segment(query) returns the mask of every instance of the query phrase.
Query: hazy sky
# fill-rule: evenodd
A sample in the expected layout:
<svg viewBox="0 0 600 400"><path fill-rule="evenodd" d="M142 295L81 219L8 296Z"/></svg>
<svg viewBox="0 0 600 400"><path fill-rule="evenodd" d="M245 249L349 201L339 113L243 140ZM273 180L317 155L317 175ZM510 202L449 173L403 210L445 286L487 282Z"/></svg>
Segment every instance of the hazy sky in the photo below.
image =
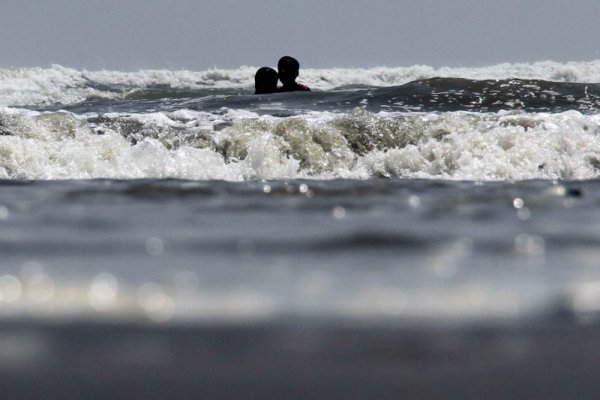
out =
<svg viewBox="0 0 600 400"><path fill-rule="evenodd" d="M274 65L280 56L287 54L298 57L304 67L355 67L428 65L437 66L479 66L505 62L553 60L558 61L586 61L600 58L600 0L309 0L288 1L284 0L3 0L0 22L0 67L47 66L54 63L77 68L135 70L142 68L160 68L181 69L233 68L243 65Z"/></svg>

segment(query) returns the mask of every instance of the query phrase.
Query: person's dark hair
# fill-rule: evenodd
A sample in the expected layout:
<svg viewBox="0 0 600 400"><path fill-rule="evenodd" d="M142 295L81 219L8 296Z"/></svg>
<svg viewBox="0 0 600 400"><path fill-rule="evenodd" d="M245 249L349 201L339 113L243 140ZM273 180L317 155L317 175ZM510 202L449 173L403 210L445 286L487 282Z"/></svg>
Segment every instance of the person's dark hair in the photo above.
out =
<svg viewBox="0 0 600 400"><path fill-rule="evenodd" d="M278 74L275 70L269 67L262 67L257 70L255 77L255 94L262 94L273 93L277 90Z"/></svg>
<svg viewBox="0 0 600 400"><path fill-rule="evenodd" d="M278 66L279 78L283 84L284 88L288 88L292 87L296 85L295 81L299 74L299 62L294 58L289 56L285 56L279 59Z"/></svg>
<svg viewBox="0 0 600 400"><path fill-rule="evenodd" d="M289 56L285 56L279 59L278 66L279 71L281 74L281 71L288 72L297 72L299 71L300 65L298 61L294 58Z"/></svg>

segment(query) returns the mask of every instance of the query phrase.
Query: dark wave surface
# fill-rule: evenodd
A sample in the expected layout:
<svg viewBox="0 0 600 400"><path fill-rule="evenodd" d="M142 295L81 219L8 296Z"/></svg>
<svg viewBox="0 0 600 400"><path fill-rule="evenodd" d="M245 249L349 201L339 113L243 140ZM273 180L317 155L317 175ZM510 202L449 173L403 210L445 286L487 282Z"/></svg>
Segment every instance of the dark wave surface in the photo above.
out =
<svg viewBox="0 0 600 400"><path fill-rule="evenodd" d="M329 91L316 91L309 93L289 93L265 95L251 95L250 89L173 89L162 86L131 90L125 93L121 99L98 99L90 98L81 103L70 105L57 105L35 108L41 111L54 111L62 109L76 113L87 112L124 112L173 111L181 108L213 112L223 108L242 109L277 116L289 116L311 111L345 112L360 107L372 112L385 111L405 112L410 111L430 112L459 111L494 112L502 110L521 110L529 112L561 112L569 110L577 110L584 113L593 113L600 110L600 83L573 83L518 79L488 80L476 80L457 78L433 78L410 82L404 85L389 87L373 87L357 86L343 87Z"/></svg>

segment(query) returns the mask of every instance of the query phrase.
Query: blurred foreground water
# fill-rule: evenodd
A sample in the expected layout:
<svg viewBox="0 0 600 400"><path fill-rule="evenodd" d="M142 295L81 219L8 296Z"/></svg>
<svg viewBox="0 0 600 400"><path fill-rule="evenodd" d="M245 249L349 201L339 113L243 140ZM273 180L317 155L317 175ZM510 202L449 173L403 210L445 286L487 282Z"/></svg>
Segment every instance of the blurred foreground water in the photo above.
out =
<svg viewBox="0 0 600 400"><path fill-rule="evenodd" d="M413 398L592 398L597 393L598 321L600 306L600 218L596 210L600 197L599 181L456 182L408 179L251 181L245 182L151 180L3 181L0 185L0 267L0 383L10 398L146 397L151 399L195 397L238 398L284 397L391 398L403 395Z"/></svg>

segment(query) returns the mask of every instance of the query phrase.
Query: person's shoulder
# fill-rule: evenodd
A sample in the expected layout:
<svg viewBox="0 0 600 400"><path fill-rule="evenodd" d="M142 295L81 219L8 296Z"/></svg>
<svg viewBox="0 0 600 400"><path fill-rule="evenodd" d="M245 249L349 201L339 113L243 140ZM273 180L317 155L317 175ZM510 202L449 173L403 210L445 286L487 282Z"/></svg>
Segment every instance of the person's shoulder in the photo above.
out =
<svg viewBox="0 0 600 400"><path fill-rule="evenodd" d="M276 92L285 92L304 91L311 91L311 90L308 86L296 83L294 86L283 86L278 88Z"/></svg>

